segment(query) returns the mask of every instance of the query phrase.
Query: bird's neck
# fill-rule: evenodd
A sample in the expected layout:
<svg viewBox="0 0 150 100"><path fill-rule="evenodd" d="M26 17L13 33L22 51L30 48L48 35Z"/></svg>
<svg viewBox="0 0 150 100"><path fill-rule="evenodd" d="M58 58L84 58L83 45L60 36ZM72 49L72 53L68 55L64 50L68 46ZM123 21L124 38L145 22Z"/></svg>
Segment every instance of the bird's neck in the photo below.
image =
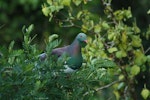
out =
<svg viewBox="0 0 150 100"><path fill-rule="evenodd" d="M81 46L78 40L74 40L74 41L71 45L71 50L72 54L73 54L77 56L81 54Z"/></svg>

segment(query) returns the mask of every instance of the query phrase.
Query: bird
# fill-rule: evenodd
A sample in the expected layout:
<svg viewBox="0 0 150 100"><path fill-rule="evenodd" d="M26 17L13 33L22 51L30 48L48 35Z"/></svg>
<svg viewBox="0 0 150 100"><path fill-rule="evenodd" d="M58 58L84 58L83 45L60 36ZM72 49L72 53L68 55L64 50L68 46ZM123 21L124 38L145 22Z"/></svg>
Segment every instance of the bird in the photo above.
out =
<svg viewBox="0 0 150 100"><path fill-rule="evenodd" d="M61 59L63 55L67 55L68 59L65 61L63 67L64 65L64 69L63 72L66 73L73 73L77 71L82 65L83 59L82 55L81 48L84 48L87 44L87 35L84 33L79 33L75 38L73 42L69 45L62 47L56 48L52 50L51 55L55 55L59 58L57 59ZM48 55L45 53L40 54L40 60L45 60Z"/></svg>

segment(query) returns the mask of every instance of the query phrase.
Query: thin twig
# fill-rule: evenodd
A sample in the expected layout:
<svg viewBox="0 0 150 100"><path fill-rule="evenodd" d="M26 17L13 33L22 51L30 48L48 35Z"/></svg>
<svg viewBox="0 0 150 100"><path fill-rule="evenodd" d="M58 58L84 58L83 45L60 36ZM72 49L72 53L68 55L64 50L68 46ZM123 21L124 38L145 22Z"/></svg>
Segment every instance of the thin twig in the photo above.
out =
<svg viewBox="0 0 150 100"><path fill-rule="evenodd" d="M100 91L101 90L109 87L121 81L118 80L116 81L115 81L102 87L95 89L96 91Z"/></svg>
<svg viewBox="0 0 150 100"><path fill-rule="evenodd" d="M4 27L6 25L4 24L0 26L0 29Z"/></svg>
<svg viewBox="0 0 150 100"><path fill-rule="evenodd" d="M88 94L93 92L97 92L106 88L110 87L115 84L121 81L117 80L117 81L113 81L113 82L104 86L103 86L91 91L86 92L82 95L84 96L88 95Z"/></svg>
<svg viewBox="0 0 150 100"><path fill-rule="evenodd" d="M118 24L116 19L115 18L113 11L113 9L111 7L111 1L106 2L105 0L101 0L103 5L104 6L106 10L108 10L110 15L112 18L113 23L116 25ZM109 7L108 8L108 6L109 6Z"/></svg>
<svg viewBox="0 0 150 100"><path fill-rule="evenodd" d="M150 50L150 46L145 52L145 54Z"/></svg>

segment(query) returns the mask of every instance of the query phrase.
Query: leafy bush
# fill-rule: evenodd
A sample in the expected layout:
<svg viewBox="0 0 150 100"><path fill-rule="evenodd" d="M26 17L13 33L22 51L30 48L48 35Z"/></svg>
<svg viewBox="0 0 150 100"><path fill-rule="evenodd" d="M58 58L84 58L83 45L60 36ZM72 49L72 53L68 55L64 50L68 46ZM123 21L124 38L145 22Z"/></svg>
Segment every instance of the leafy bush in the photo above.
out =
<svg viewBox="0 0 150 100"><path fill-rule="evenodd" d="M69 76L61 72L60 72L55 75L54 76L54 71L59 71L57 70L62 69L61 65L59 66L58 67L59 63L56 63L53 56L49 57L44 61L39 61L38 56L40 53L35 44L32 44L32 41L35 37L31 38L30 35L33 29L33 25L31 25L27 28L23 27L24 36L23 49L14 50L13 47L15 43L13 40L8 47L8 51L7 52L6 49L1 48L1 50L5 50L5 51L1 51L1 57L0 61L1 71L0 81L1 86L0 91L1 91L0 98L3 99L11 99L9 98L18 99L69 99L73 98L76 99L87 98L91 95L93 95L93 87L99 86L100 85L99 80L101 79L105 79L101 82L104 83L102 84L107 83L111 80L109 73L103 67L108 66L112 67L111 64L114 63L110 61L110 65L109 63L108 65L109 61L101 60L99 65L101 65L101 68L96 69L94 63L89 63L86 65L91 66L90 69L86 67L82 69L78 72L73 74L69 77ZM59 46L60 42L57 38L55 41L56 36L53 35L49 37L49 42L47 43L46 52L50 53L53 48ZM90 97L90 98L94 98L95 97Z"/></svg>
<svg viewBox="0 0 150 100"><path fill-rule="evenodd" d="M91 11L86 8L89 3L95 1L81 0L47 0L43 5L42 11L46 16L50 18L49 21L56 21L60 27L78 27L82 31L88 34L88 44L85 49L82 50L84 59L83 65L79 71L70 75L59 72L58 71L62 68L62 64L58 61L56 62L55 56L50 56L44 61L39 60L38 56L41 52L36 44L32 42L36 35L31 38L31 34L33 30L33 25L31 25L27 28L23 27L23 49L14 49L15 41L11 42L8 48L6 47L0 47L0 86L1 84L0 93L0 99L52 99L76 100L80 99L91 100L105 100L110 99L114 100L127 99L136 100L144 98L145 100L150 98L149 90L150 92L150 81L148 80L150 76L150 68L149 70L150 62L149 47L145 49L143 46L143 39L140 37L147 37L145 41L149 41L149 34L150 28L148 28L146 33L142 36L140 28L137 25L135 21L128 23L132 18L131 8L118 10L114 11L111 5L111 0L101 0L104 8L105 18L95 14ZM58 38L58 35L49 35L49 39L46 43L46 47L45 52L49 54L53 48L57 47L61 42ZM58 14L65 13L65 17Z"/></svg>

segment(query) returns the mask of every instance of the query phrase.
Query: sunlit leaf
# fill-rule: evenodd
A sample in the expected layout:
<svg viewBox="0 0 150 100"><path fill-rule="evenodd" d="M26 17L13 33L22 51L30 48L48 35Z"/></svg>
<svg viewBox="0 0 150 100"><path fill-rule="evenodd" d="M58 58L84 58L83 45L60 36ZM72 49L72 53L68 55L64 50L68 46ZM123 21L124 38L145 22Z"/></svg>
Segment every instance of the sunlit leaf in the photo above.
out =
<svg viewBox="0 0 150 100"><path fill-rule="evenodd" d="M141 92L142 97L146 100L150 94L150 91L148 89L144 88Z"/></svg>
<svg viewBox="0 0 150 100"><path fill-rule="evenodd" d="M102 26L105 30L109 29L109 24L107 22L103 22L102 25Z"/></svg>
<svg viewBox="0 0 150 100"><path fill-rule="evenodd" d="M143 44L140 43L142 42L139 36L132 35L134 36L130 37L132 38L132 42L131 43L133 47L139 47Z"/></svg>
<svg viewBox="0 0 150 100"><path fill-rule="evenodd" d="M108 51L110 53L112 53L119 50L115 47L111 47L113 48L109 48Z"/></svg>
<svg viewBox="0 0 150 100"><path fill-rule="evenodd" d="M65 6L70 6L71 0L62 0L62 4Z"/></svg>
<svg viewBox="0 0 150 100"><path fill-rule="evenodd" d="M128 42L127 41L127 35L125 31L123 34L122 32L122 36L121 41L124 43Z"/></svg>
<svg viewBox="0 0 150 100"><path fill-rule="evenodd" d="M99 33L101 30L101 26L99 25L95 25L94 27L94 31L95 33Z"/></svg>
<svg viewBox="0 0 150 100"><path fill-rule="evenodd" d="M116 53L116 57L119 58L126 57L127 55L125 51L117 51Z"/></svg>
<svg viewBox="0 0 150 100"><path fill-rule="evenodd" d="M77 15L77 19L81 19L80 18L83 13L82 11L79 11Z"/></svg>
<svg viewBox="0 0 150 100"><path fill-rule="evenodd" d="M59 37L58 36L57 34L52 34L54 35L50 35L49 38L49 42L51 42L55 39Z"/></svg>
<svg viewBox="0 0 150 100"><path fill-rule="evenodd" d="M147 12L147 14L150 14L150 8Z"/></svg>
<svg viewBox="0 0 150 100"><path fill-rule="evenodd" d="M45 16L48 16L50 12L50 9L48 7L44 7L43 6L42 11Z"/></svg>
<svg viewBox="0 0 150 100"><path fill-rule="evenodd" d="M116 37L116 33L112 32L108 33L108 39L110 40L114 40L112 39Z"/></svg>
<svg viewBox="0 0 150 100"><path fill-rule="evenodd" d="M79 6L81 4L82 0L73 0L73 3L77 6Z"/></svg>
<svg viewBox="0 0 150 100"><path fill-rule="evenodd" d="M134 51L135 57L134 61L135 63L136 64L140 66L142 65L146 62L147 58L140 50L136 50L137 51Z"/></svg>
<svg viewBox="0 0 150 100"><path fill-rule="evenodd" d="M134 76L138 74L139 74L140 70L140 67L136 65L135 65L131 67L131 74Z"/></svg>
<svg viewBox="0 0 150 100"><path fill-rule="evenodd" d="M124 75L121 74L118 79L120 80L124 80L125 76L124 78Z"/></svg>

